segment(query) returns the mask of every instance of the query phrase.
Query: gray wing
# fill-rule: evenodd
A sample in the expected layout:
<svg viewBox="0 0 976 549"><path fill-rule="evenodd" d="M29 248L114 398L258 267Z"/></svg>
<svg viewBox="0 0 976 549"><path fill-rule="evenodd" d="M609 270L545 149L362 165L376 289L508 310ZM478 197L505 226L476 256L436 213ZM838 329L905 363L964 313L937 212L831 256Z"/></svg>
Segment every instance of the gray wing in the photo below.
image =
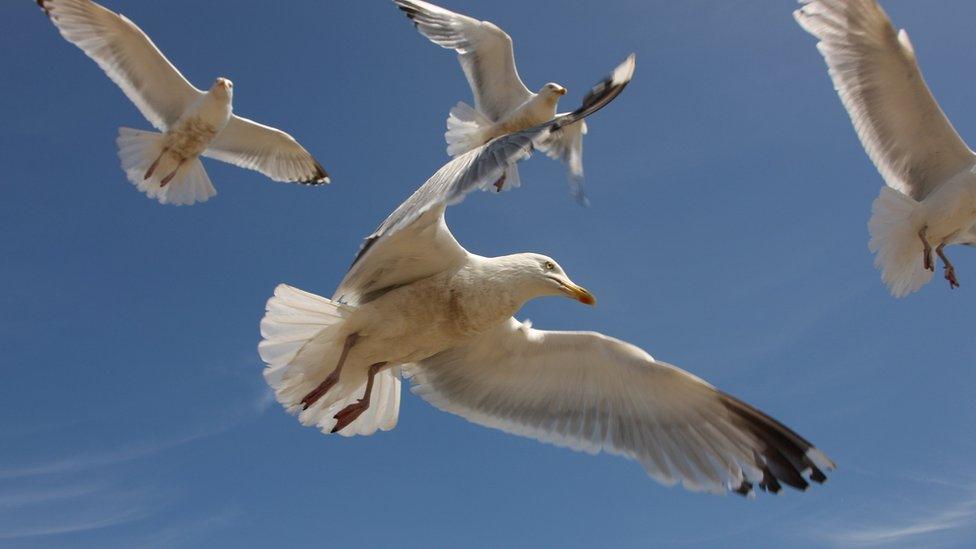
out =
<svg viewBox="0 0 976 549"><path fill-rule="evenodd" d="M395 0L396 5L413 21L420 32L434 43L446 48L456 50L475 99L477 109L495 122L513 111L533 95L520 78L515 65L512 41L509 35L490 22L477 20L420 0Z"/></svg>
<svg viewBox="0 0 976 549"><path fill-rule="evenodd" d="M258 171L275 181L288 182L297 182L312 185L329 183L329 176L316 159L289 134L275 128L263 125L245 118L234 115L202 155L249 169Z"/></svg>
<svg viewBox="0 0 976 549"><path fill-rule="evenodd" d="M776 420L681 369L660 361L633 345L593 332L543 332L512 319L464 346L451 349L403 368L413 385L413 391L438 408L484 426L589 453L604 451L637 460L658 481L670 485L680 481L689 489L723 493L726 489L747 495L755 482L763 489L778 492L782 483L801 490L809 486L804 474L821 483L834 464L812 444Z"/></svg>
<svg viewBox="0 0 976 549"><path fill-rule="evenodd" d="M826 60L834 85L851 118L862 144L889 186L921 201L939 184L971 166L976 158L957 133L933 97L918 67L914 50L905 31L896 32L885 12L874 0L816 0L808 2L793 14L800 25L819 39L818 48Z"/></svg>
<svg viewBox="0 0 976 549"><path fill-rule="evenodd" d="M581 107L541 125L497 138L482 146L456 157L443 166L392 213L365 241L333 298L346 303L356 303L370 296L376 296L389 289L441 271L453 262L462 260L466 252L454 239L443 220L443 213L446 206L458 203L474 190L501 190L505 188L501 177L509 167L530 156L533 150L543 145L553 133L582 120L611 102L628 84L633 74L634 59L633 54L585 96ZM406 230L409 235L396 236Z"/></svg>
<svg viewBox="0 0 976 549"><path fill-rule="evenodd" d="M89 0L37 0L66 40L76 45L98 64L109 77L117 84L151 124L161 131L166 131L203 92L193 87L167 59L143 31L123 15L115 13Z"/></svg>

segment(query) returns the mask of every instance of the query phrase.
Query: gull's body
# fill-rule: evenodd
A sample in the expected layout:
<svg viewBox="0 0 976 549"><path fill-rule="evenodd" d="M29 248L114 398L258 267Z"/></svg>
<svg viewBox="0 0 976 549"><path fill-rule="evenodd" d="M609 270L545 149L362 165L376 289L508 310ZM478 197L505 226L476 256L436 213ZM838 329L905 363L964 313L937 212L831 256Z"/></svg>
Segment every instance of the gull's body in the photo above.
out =
<svg viewBox="0 0 976 549"><path fill-rule="evenodd" d="M386 362L392 365L416 362L464 342L491 329L513 315L529 297L513 293L513 270L506 268L519 262L516 257L488 258L465 252L458 257L457 263L435 274L393 289L350 311L340 338L356 333L361 336L360 341L350 352L350 361L357 357L367 364ZM446 226L437 229L447 231Z"/></svg>
<svg viewBox="0 0 976 549"><path fill-rule="evenodd" d="M537 254L524 253L492 258L471 254L456 241L444 220L445 209L475 189L489 190L504 172L565 125L576 123L614 99L633 74L632 57L586 97L583 107L548 123L499 138L446 164L391 214L367 240L331 300L283 285L277 288L261 324L260 354L268 366L264 373L279 402L298 415L301 423L346 436L393 429L398 419L401 371L413 382L415 392L439 408L490 427L591 453L606 451L638 460L653 477L670 485L679 481L693 490L751 492L754 482L764 489L779 491L781 482L800 489L808 487L807 478L822 483L833 463L807 441L765 414L673 366L659 361L633 345L594 332L554 332L537 330L513 317L526 301L543 296L565 296L594 305L594 296L573 282L553 259Z"/></svg>
<svg viewBox="0 0 976 549"><path fill-rule="evenodd" d="M201 97L179 118L175 124L164 133L163 148L175 156L186 159L200 156L224 128L232 116L232 87L228 81L222 79L206 94Z"/></svg>
<svg viewBox="0 0 976 549"><path fill-rule="evenodd" d="M145 33L129 20L89 0L37 0L65 38L79 47L102 68L160 133L121 127L117 141L122 167L130 181L149 196L163 203L190 204L207 200L216 192L199 158L205 156L259 171L275 181L291 181L314 185L329 182L328 176L319 163L293 138L286 133L233 114L233 84L227 78L218 78L207 92L194 88L166 58Z"/></svg>
<svg viewBox="0 0 976 549"><path fill-rule="evenodd" d="M557 113L558 101L567 91L562 85L549 82L533 93L526 87L517 71L511 37L500 28L489 21L480 21L421 0L394 0L396 4L413 21L420 32L434 43L457 52L459 60L475 99L475 108L460 101L449 113L446 136L448 155L456 156L481 146L498 137L542 124L554 118ZM572 193L581 201L586 201L582 191L582 140L587 131L585 120L562 128L540 147L548 156L562 160L568 165ZM516 187L520 184L517 168L513 165L496 185L497 189Z"/></svg>
<svg viewBox="0 0 976 549"><path fill-rule="evenodd" d="M481 129L478 147L498 137L542 124L556 117L559 97L564 94L558 88L551 90L544 88L541 93L533 94L526 101L504 116ZM456 155L471 149L453 151Z"/></svg>
<svg viewBox="0 0 976 549"><path fill-rule="evenodd" d="M954 269L942 248L954 244L976 244L976 156L959 136L933 97L919 69L914 49L905 30L896 31L886 14L875 0L805 0L803 7L794 13L799 25L819 39L818 48L826 60L830 75L866 151L887 183L874 203L869 227L871 235L870 249L877 254L875 263L882 270L883 278L895 296L901 297L917 290L930 280L934 267L933 250L941 260L951 287L958 286Z"/></svg>

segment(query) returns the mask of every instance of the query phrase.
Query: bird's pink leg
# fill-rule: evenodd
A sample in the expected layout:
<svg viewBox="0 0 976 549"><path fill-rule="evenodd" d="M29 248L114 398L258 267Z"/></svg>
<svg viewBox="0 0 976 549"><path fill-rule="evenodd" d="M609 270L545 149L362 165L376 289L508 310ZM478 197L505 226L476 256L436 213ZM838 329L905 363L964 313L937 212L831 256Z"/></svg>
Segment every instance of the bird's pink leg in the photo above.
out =
<svg viewBox="0 0 976 549"><path fill-rule="evenodd" d="M922 242L923 246L923 268L934 272L934 262L931 255L932 248L926 237L926 227L924 227L919 231L918 235Z"/></svg>
<svg viewBox="0 0 976 549"><path fill-rule="evenodd" d="M507 173L506 173L493 184L496 188L496 192L501 192L507 179Z"/></svg>
<svg viewBox="0 0 976 549"><path fill-rule="evenodd" d="M936 248L936 252L942 261L944 265L945 278L949 283L951 289L958 288L959 284L955 275L954 267L953 266L943 251L945 243L942 243Z"/></svg>
<svg viewBox="0 0 976 549"><path fill-rule="evenodd" d="M180 162L174 170L166 176L160 181L160 188L164 187L174 178L178 171L182 166L186 159L180 161Z"/></svg>
<svg viewBox="0 0 976 549"><path fill-rule="evenodd" d="M368 378L366 387L364 397L340 410L333 418L338 421L330 433L336 433L347 426L358 418L364 411L368 409L370 402L370 398L375 376L386 363L385 361L371 365L368 372Z"/></svg>
<svg viewBox="0 0 976 549"><path fill-rule="evenodd" d="M150 166L146 172L144 176L144 180L149 179L155 171L158 165L162 158L168 151L165 147L159 155Z"/></svg>
<svg viewBox="0 0 976 549"><path fill-rule="evenodd" d="M358 339L358 333L350 334L346 339L336 367L318 386L304 397L301 402L303 410L311 406L338 382L342 367L350 350L355 344Z"/></svg>

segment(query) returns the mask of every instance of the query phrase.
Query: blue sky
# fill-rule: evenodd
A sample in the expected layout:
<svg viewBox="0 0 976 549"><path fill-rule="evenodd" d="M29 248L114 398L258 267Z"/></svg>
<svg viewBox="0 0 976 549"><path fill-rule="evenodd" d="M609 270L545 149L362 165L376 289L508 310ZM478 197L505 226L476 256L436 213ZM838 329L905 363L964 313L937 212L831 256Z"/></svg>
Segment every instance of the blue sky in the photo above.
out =
<svg viewBox="0 0 976 549"><path fill-rule="evenodd" d="M327 438L283 412L266 390L256 349L264 303L279 281L329 296L365 235L446 160L442 133L447 110L470 95L453 54L430 44L386 1L105 2L138 23L192 82L203 88L220 74L235 80L235 112L284 128L318 157L334 177L332 186L313 189L270 182L258 174L208 160L205 165L220 194L204 205L164 208L135 191L118 166L114 141L117 126L151 127L92 61L62 38L31 1L0 5L0 109L0 286L0 346L4 358L0 406L0 544L7 547L399 546L537 547L842 546L852 545L961 546L976 538L976 468L967 457L973 455L976 255L970 248L951 249L963 288L951 292L939 277L913 297L897 301L883 288L868 251L866 221L882 180L861 149L810 38L792 21L792 1L732 0L560 2L556 0L450 1L447 6L497 23L514 37L521 75L531 89L553 79L568 87L565 109L631 51L637 52L637 76L618 101L591 118L584 154L591 208L579 208L566 191L563 167L539 155L522 166L523 188L501 196L477 194L447 214L454 233L469 250L486 256L533 250L551 255L600 299L594 310L566 300L538 300L520 314L542 328L597 330L631 341L765 410L813 441L840 465L826 486L751 500L695 494L653 483L636 464L612 456L588 456L487 430L437 411L406 391L397 429L364 439ZM890 0L883 3L898 25L908 28L933 91L963 137L975 140L973 2Z"/></svg>

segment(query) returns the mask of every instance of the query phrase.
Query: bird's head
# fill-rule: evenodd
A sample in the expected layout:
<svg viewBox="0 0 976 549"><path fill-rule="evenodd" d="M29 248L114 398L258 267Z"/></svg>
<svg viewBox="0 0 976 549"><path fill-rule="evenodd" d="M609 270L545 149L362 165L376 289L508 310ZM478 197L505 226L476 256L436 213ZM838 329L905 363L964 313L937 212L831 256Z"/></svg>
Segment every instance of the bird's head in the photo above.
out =
<svg viewBox="0 0 976 549"><path fill-rule="evenodd" d="M535 297L550 296L563 296L568 297L588 305L596 305L596 299L589 291L575 283L569 278L561 266L551 258L540 254L530 253L522 253L500 259L505 261L523 293L530 299Z"/></svg>
<svg viewBox="0 0 976 549"><path fill-rule="evenodd" d="M567 89L559 84L550 82L543 86L539 93L541 95L554 101L558 101L560 97L567 93Z"/></svg>
<svg viewBox="0 0 976 549"><path fill-rule="evenodd" d="M233 94L233 82L225 77L218 77L215 81L210 91L217 94L224 95L231 98Z"/></svg>

